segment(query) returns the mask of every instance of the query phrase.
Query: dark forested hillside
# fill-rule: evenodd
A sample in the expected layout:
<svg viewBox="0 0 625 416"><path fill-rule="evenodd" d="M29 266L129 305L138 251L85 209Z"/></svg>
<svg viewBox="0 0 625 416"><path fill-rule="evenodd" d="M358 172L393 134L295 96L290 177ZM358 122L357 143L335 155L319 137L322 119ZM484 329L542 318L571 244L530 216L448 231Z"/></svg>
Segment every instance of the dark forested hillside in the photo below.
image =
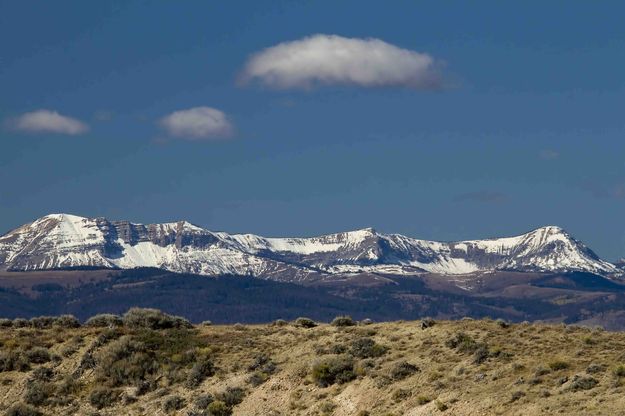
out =
<svg viewBox="0 0 625 416"><path fill-rule="evenodd" d="M452 319L458 319L465 316L501 318L512 321L547 321L601 325L613 329L623 328L622 312L625 308L625 293L620 285L597 276L576 274L562 275L524 275L506 274L489 281L475 280L471 289L462 289L448 284L439 276L376 278L362 276L354 280L329 281L312 287L245 277L225 276L218 278L172 273L154 269L136 269L122 271L38 272L35 279L27 273L14 273L9 280L4 274L0 281L0 315L7 318L47 315L72 314L83 320L97 313L120 313L134 306L159 308L170 313L184 316L194 322L209 320L218 323L244 322L249 323L265 322L280 318L293 319L303 314L324 322L339 314L349 314L358 319L369 318L380 321L411 319L428 316Z"/></svg>

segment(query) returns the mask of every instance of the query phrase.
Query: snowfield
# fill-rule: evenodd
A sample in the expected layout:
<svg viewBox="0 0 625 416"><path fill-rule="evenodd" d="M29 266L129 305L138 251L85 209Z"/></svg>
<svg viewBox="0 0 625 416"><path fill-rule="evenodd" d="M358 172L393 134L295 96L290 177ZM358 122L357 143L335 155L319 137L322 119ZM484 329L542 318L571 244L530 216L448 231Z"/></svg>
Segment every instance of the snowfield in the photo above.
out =
<svg viewBox="0 0 625 416"><path fill-rule="evenodd" d="M234 274L288 281L299 281L315 276L363 272L402 275L428 272L454 275L499 270L560 272L583 271L607 276L618 273L620 269L601 259L591 250L559 227L549 225L515 237L453 242L439 242L416 239L397 234L381 234L370 228L308 238L268 238L251 234L233 234L209 231L185 221L146 225L100 218L88 218L66 214L51 214L24 225L0 237L0 269L17 271L80 267L123 268L154 267L176 272L193 273L211 276Z"/></svg>

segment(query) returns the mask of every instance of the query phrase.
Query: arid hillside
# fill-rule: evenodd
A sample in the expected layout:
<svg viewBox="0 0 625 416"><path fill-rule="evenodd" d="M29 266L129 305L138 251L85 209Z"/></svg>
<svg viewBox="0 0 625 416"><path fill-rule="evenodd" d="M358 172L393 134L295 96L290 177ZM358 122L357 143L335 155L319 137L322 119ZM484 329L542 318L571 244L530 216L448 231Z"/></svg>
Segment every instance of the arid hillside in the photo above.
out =
<svg viewBox="0 0 625 416"><path fill-rule="evenodd" d="M625 406L625 333L563 325L515 324L490 320L435 321L428 320L381 323L355 322L346 317L338 318L331 324L317 324L311 320L279 321L264 325L190 325L186 320L145 309L134 309L122 316L100 315L81 325L70 316L24 320L0 320L0 414L9 416L40 415L317 415L533 415L544 414L621 415Z"/></svg>

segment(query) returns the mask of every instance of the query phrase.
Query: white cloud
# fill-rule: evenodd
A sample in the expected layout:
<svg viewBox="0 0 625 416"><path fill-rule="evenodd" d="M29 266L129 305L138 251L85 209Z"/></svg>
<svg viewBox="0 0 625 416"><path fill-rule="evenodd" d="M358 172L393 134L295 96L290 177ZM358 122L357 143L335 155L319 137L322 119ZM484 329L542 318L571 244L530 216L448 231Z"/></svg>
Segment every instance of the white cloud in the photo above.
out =
<svg viewBox="0 0 625 416"><path fill-rule="evenodd" d="M43 109L25 113L13 120L11 124L16 130L32 133L53 133L73 135L84 133L89 129L88 125L76 119L62 115L55 111Z"/></svg>
<svg viewBox="0 0 625 416"><path fill-rule="evenodd" d="M560 153L554 150L550 149L544 149L539 152L539 158L543 159L544 160L554 160L560 157Z"/></svg>
<svg viewBox="0 0 625 416"><path fill-rule="evenodd" d="M220 137L229 137L233 132L233 127L224 112L214 108L203 106L173 112L160 120L160 124L171 136L189 139L206 139Z"/></svg>
<svg viewBox="0 0 625 416"><path fill-rule="evenodd" d="M438 70L440 66L430 55L400 48L378 39L370 38L365 39L349 38L333 35L318 34L298 40L282 43L264 50L250 57L241 75L242 83L257 81L272 88L309 88L318 84L348 84L366 87L399 86L426 89L441 87L441 77Z"/></svg>

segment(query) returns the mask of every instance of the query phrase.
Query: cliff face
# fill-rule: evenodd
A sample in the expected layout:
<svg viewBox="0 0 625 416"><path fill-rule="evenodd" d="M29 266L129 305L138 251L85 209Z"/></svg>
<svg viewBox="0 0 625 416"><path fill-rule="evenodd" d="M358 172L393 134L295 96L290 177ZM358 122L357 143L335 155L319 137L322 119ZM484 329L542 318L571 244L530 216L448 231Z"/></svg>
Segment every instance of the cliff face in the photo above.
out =
<svg viewBox="0 0 625 416"><path fill-rule="evenodd" d="M401 275L412 275L427 272L452 275L503 270L527 272L558 272L581 271L607 276L615 276L622 273L621 269L601 259L591 250L559 227L543 227L515 237L454 242L440 242L420 240L396 234L382 235L371 228L308 238L268 238L250 234L236 235L206 230L184 221L160 224L137 224L126 221L112 221L102 218L87 218L64 214L52 214L25 225L0 237L0 268L16 271L87 267L118 268L154 267L176 272L209 275L235 274L284 281L300 282L324 276L341 275L364 272Z"/></svg>

